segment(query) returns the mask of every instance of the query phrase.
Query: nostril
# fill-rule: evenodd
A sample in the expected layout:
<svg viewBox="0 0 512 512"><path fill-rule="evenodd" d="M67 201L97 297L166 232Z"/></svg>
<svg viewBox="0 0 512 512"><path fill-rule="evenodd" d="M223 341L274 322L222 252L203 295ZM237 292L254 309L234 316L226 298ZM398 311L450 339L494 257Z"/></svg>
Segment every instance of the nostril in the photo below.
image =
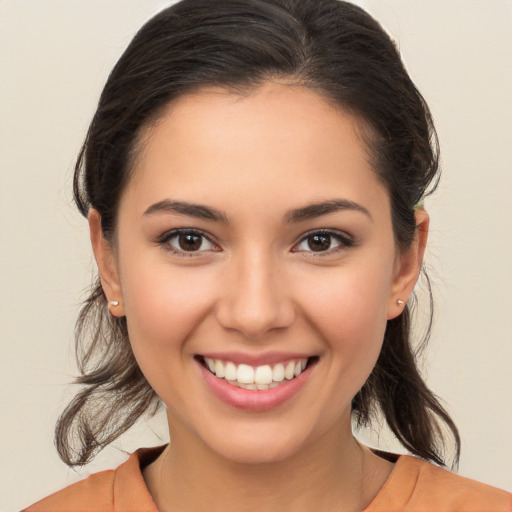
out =
<svg viewBox="0 0 512 512"><path fill-rule="evenodd" d="M226 329L235 330L241 333L248 339L258 339L264 336L269 332L278 329L285 329L293 324L295 317L295 313L291 304L277 303L270 301L267 303L251 304L247 300L242 300L238 303L225 303L221 305L217 311L217 321Z"/></svg>
<svg viewBox="0 0 512 512"><path fill-rule="evenodd" d="M216 316L219 323L226 329L238 331L248 339L260 339L269 331L289 327L295 321L295 310L293 302L286 292L286 288L282 286L276 274L276 265L270 262L264 263L266 256L258 255L251 253L247 259L232 265L234 275L225 277L225 286L216 306Z"/></svg>

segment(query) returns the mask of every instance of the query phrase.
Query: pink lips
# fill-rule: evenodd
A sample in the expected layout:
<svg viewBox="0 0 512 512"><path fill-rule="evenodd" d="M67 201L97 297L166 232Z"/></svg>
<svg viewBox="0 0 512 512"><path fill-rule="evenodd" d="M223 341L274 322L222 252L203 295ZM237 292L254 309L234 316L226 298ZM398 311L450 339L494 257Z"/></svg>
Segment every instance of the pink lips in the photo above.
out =
<svg viewBox="0 0 512 512"><path fill-rule="evenodd" d="M250 390L233 386L225 380L217 377L213 374L198 361L198 365L209 388L221 401L233 407L250 411L264 411L272 409L281 405L293 397L302 387L307 380L311 372L311 368L307 368L297 377L289 381L284 382L277 387L265 390Z"/></svg>

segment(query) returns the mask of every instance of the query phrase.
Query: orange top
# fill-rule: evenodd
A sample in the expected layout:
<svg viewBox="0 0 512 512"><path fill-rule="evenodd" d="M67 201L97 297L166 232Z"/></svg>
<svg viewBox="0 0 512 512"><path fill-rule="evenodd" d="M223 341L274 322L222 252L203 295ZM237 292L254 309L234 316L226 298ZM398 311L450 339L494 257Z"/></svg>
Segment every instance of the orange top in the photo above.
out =
<svg viewBox="0 0 512 512"><path fill-rule="evenodd" d="M410 456L400 456L392 472L385 485L364 512L512 512L512 494L460 476ZM94 474L83 480L67 487L25 509L23 512L158 512L143 479L141 468L150 463L160 454L164 447L137 450L125 463L114 470L108 470Z"/></svg>

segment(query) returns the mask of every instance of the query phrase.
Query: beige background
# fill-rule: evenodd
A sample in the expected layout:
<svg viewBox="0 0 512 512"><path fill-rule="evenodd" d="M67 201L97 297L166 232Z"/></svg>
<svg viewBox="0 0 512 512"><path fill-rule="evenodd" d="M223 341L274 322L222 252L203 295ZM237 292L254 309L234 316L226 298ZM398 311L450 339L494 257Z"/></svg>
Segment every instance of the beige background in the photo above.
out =
<svg viewBox="0 0 512 512"><path fill-rule="evenodd" d="M111 448L78 474L66 468L58 459L52 443L53 424L73 390L67 385L73 377L72 332L78 306L93 273L85 222L73 209L70 190L73 162L109 70L141 23L167 3L161 0L0 0L0 141L0 229L1 371L0 410L0 511L13 511L94 470L118 464L124 454ZM397 39L410 72L432 108L442 144L444 177L436 198L427 203L433 220L427 264L433 268L438 308L434 335L426 357L430 387L446 400L464 438L460 473L511 490L512 364L511 312L512 308L512 222L511 205L512 177L512 1L504 0L360 0ZM166 432L158 422L142 425L116 445L130 451L143 444L163 442L154 433Z"/></svg>

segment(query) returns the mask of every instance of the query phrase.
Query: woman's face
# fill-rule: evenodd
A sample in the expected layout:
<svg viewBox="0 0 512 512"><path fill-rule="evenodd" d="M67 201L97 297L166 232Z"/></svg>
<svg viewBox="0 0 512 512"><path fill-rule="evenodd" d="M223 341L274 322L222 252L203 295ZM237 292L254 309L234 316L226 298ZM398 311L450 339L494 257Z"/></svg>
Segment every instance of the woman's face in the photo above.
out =
<svg viewBox="0 0 512 512"><path fill-rule="evenodd" d="M94 243L107 297L121 302L113 314L126 315L132 348L144 375L167 406L172 443L201 446L227 459L251 463L281 460L332 436L350 435L350 402L370 374L380 351L387 320L402 312L397 299L407 300L417 276L421 255L417 249L399 255L394 243L388 193L371 168L365 147L358 134L358 122L306 88L268 83L245 97L216 89L181 97L145 135L132 177L123 194L120 205L115 250ZM91 214L92 241L97 240L98 223Z"/></svg>

